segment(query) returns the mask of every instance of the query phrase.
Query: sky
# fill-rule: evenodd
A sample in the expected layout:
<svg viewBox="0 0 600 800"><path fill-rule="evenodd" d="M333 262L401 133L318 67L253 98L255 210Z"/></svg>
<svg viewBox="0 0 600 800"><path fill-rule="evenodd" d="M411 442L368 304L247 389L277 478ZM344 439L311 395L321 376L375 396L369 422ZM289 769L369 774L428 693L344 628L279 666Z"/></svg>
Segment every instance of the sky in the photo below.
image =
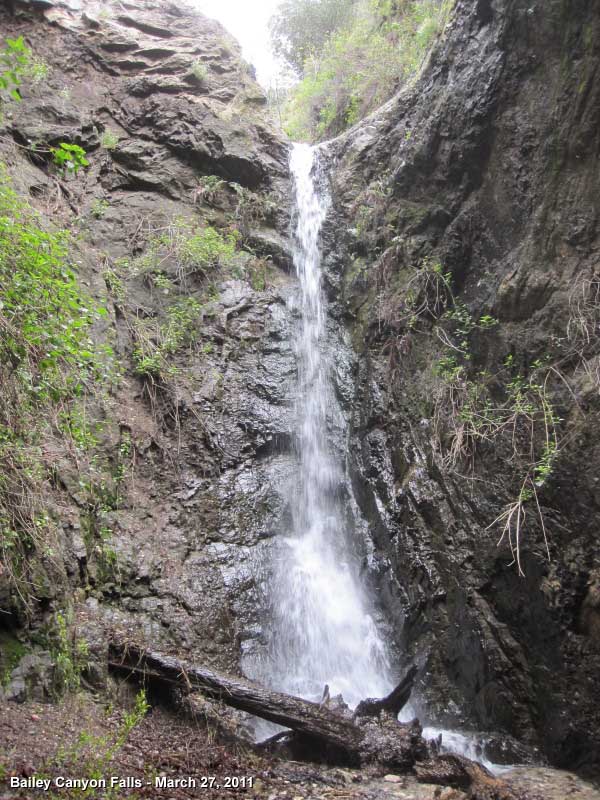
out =
<svg viewBox="0 0 600 800"><path fill-rule="evenodd" d="M194 5L206 15L220 21L224 26L241 44L244 58L255 66L258 80L266 90L273 83L278 72L277 62L270 49L268 21L281 0L193 0Z"/></svg>

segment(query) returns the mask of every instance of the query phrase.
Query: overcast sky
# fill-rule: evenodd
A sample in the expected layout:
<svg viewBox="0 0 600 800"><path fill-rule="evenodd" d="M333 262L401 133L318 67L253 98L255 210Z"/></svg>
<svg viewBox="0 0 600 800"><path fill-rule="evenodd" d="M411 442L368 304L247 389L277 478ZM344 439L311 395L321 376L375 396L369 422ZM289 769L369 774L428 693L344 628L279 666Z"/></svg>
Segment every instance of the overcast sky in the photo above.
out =
<svg viewBox="0 0 600 800"><path fill-rule="evenodd" d="M220 21L241 44L245 58L256 67L258 80L267 89L277 73L277 64L270 49L268 26L268 20L281 0L193 0L194 4L205 14Z"/></svg>

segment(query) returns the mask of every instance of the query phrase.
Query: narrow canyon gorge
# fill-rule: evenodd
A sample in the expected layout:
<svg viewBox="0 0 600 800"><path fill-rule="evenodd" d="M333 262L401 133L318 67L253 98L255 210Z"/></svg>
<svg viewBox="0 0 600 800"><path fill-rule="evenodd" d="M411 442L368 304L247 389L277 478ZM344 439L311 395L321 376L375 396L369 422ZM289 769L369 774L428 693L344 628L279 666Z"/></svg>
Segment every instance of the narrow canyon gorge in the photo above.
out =
<svg viewBox="0 0 600 800"><path fill-rule="evenodd" d="M598 541L600 466L600 282L598 225L600 129L600 13L594 0L458 0L417 75L376 110L333 139L314 145L292 143L281 129L237 42L220 24L182 3L154 0L15 0L0 7L4 60L0 135L0 781L80 766L112 727L124 725L131 739L107 775L254 774L254 786L204 786L197 794L143 787L111 794L51 794L0 785L0 797L212 797L526 800L600 797L600 552ZM316 750L302 724L290 738L272 713L260 719L206 691L190 670L189 693L169 658L245 685L294 696L366 732L352 754ZM360 701L386 697L408 674L409 693L379 725ZM142 714L128 649L165 656L150 665ZM34 60L30 72L9 95L22 37ZM42 261L31 283L21 273L20 253ZM167 757L192 739L195 762ZM82 719L93 733L75 748Z"/></svg>

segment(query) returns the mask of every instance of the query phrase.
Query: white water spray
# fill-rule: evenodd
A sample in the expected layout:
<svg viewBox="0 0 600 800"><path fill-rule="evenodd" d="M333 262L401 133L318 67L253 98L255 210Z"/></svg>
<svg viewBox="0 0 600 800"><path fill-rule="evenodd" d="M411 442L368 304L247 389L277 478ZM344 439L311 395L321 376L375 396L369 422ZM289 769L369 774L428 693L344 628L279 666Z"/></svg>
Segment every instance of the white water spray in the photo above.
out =
<svg viewBox="0 0 600 800"><path fill-rule="evenodd" d="M320 700L326 684L332 697L339 693L352 708L364 697L383 697L392 689L391 672L387 651L370 611L367 593L362 585L347 529L349 481L340 460L335 458L328 444L328 417L339 417L331 377L331 366L326 355L327 317L321 282L320 234L330 201L319 180L315 149L305 145L294 145L290 165L295 190L296 224L294 239L294 262L300 285L300 318L295 344L298 366L297 399L297 440L298 472L289 497L290 525L281 533L269 585L270 618L266 626L269 650L267 660L246 665L253 676L276 689L312 700ZM441 733L443 749L472 757L498 773L503 769L482 757L483 740L479 736L431 727L424 729L425 738L437 738ZM260 721L254 730L259 738L272 734L276 726ZM415 709L409 704L399 717L406 722L414 717Z"/></svg>
<svg viewBox="0 0 600 800"><path fill-rule="evenodd" d="M297 409L297 450L299 463L296 481L289 498L291 524L289 530L284 531L272 578L268 679L276 688L310 699L320 699L326 683L332 696L340 692L348 704L355 705L361 698L383 696L390 687L388 661L385 647L370 612L366 593L361 584L351 542L347 535L344 508L345 469L333 456L328 444L327 418L335 407L329 364L325 354L327 317L321 282L320 230L326 215L329 201L326 193L318 185L314 149L306 145L294 145L290 165L294 180L297 221L294 242L294 262L301 289L300 306L301 316L295 344L298 362Z"/></svg>

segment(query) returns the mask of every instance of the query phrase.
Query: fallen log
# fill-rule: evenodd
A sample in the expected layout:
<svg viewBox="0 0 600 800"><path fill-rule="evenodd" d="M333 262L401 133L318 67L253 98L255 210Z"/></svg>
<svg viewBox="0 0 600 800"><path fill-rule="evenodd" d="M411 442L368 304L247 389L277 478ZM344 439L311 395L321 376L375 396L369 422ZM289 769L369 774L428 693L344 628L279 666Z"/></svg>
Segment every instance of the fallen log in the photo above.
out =
<svg viewBox="0 0 600 800"><path fill-rule="evenodd" d="M368 716L378 716L383 710L396 717L409 700L417 673L417 667L413 665L395 689L385 697L381 699L375 699L369 698L360 702L357 707L354 713L355 717Z"/></svg>
<svg viewBox="0 0 600 800"><path fill-rule="evenodd" d="M218 674L204 667L188 665L174 658L141 649L132 645L111 644L109 656L109 665L113 670L136 675L177 686L187 691L196 690L208 697L235 708L291 729L309 739L317 740L321 745L336 749L350 763L359 763L360 743L363 737L362 731L353 723L351 718L344 717L324 706L282 693L269 690L240 678Z"/></svg>
<svg viewBox="0 0 600 800"><path fill-rule="evenodd" d="M444 754L423 762L416 764L414 770L419 781L426 783L452 787L468 793L467 797L476 800L543 800L543 798L525 793L510 786L503 780L492 775L485 767L464 757L453 754Z"/></svg>
<svg viewBox="0 0 600 800"><path fill-rule="evenodd" d="M176 687L186 692L197 691L211 699L291 729L298 740L304 743L306 754L316 759L356 766L376 763L388 770L415 774L420 781L455 787L467 793L469 800L539 800L510 787L503 781L494 777L482 766L462 757L450 755L438 756L422 737L422 730L418 720L408 724L398 723L396 708L407 701L417 672L413 666L394 691L384 699L362 701L362 713L348 714L280 692L269 690L244 679L220 674L201 666L187 664L172 657L145 650L135 645L114 642L109 647L109 667L123 674Z"/></svg>

